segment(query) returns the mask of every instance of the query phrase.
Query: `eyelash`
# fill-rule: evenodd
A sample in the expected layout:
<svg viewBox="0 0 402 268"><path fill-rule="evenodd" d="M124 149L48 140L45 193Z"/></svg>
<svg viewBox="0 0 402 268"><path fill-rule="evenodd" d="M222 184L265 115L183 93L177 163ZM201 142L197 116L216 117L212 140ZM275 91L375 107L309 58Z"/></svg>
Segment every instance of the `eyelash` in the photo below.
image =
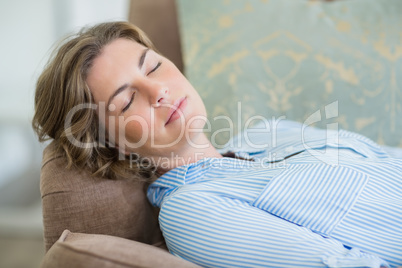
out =
<svg viewBox="0 0 402 268"><path fill-rule="evenodd" d="M155 67L155 68L150 71L147 75L148 75L154 72L155 71L161 66L162 62L158 62L158 63Z"/></svg>
<svg viewBox="0 0 402 268"><path fill-rule="evenodd" d="M123 109L122 111L123 113L127 110L128 110L132 103L134 99L135 93L134 91L129 102Z"/></svg>
<svg viewBox="0 0 402 268"><path fill-rule="evenodd" d="M129 102L123 109L122 111L123 113L128 110L132 103L134 99L135 93L134 91ZM158 69L162 64L162 62L158 62L156 66L146 75L148 75L152 73Z"/></svg>

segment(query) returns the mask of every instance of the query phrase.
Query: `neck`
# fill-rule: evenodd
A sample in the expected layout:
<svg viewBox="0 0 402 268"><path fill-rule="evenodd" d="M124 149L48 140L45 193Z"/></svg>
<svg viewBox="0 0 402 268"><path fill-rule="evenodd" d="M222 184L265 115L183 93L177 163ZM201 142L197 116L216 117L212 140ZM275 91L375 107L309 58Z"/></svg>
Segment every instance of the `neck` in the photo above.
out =
<svg viewBox="0 0 402 268"><path fill-rule="evenodd" d="M179 151L172 151L171 155L167 157L158 157L158 159L155 159L158 167L158 173L163 174L170 170L179 166L191 164L196 162L205 158L219 158L223 157L210 142L204 134L202 134L196 143L191 144L187 144L187 146L183 146Z"/></svg>

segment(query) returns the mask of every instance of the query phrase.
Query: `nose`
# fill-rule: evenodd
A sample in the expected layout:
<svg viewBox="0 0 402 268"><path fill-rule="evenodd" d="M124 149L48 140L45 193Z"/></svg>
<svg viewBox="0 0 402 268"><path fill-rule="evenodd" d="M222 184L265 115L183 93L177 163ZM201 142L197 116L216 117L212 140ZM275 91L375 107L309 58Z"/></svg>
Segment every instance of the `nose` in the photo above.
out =
<svg viewBox="0 0 402 268"><path fill-rule="evenodd" d="M151 89L150 90L150 98L151 104L155 107L159 107L164 104L166 103L170 103L168 101L169 93L169 89L167 86L159 85L154 85L156 86Z"/></svg>
<svg viewBox="0 0 402 268"><path fill-rule="evenodd" d="M144 94L148 96L149 102L154 108L159 107L164 104L169 102L169 96L170 92L168 87L159 81L153 81L149 79L145 78L143 79L137 79L136 82L136 86L138 90L142 90Z"/></svg>
<svg viewBox="0 0 402 268"><path fill-rule="evenodd" d="M168 103L168 97L169 89L166 87L162 87L159 91L159 93L155 99L154 105L156 106L154 107L158 107L165 103Z"/></svg>

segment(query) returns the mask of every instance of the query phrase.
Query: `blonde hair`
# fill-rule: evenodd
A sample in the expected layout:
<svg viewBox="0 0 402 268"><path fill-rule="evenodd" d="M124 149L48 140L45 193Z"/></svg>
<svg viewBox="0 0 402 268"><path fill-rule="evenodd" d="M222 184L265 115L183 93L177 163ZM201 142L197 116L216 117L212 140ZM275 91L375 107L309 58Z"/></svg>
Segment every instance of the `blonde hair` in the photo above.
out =
<svg viewBox="0 0 402 268"><path fill-rule="evenodd" d="M95 103L86 82L86 78L94 60L106 45L119 38L123 38L135 41L147 47L155 50L152 43L142 30L127 22L108 22L99 24L89 28L85 28L76 34L65 39L53 53L48 63L37 81L35 97L35 113L32 121L32 125L41 142L52 138L56 146L56 151L64 154L68 160L67 167L69 168L73 166L90 170L93 175L101 175L112 179L123 178L153 179L155 175L155 168L151 163L141 166L136 165L132 166L127 156L123 160L119 160L119 152L117 148L106 146L102 146L99 142L100 129L98 123L98 117L95 109L77 109L70 120L69 128L65 129L65 123L70 111L78 105ZM77 146L70 142L68 134L81 143L91 146Z"/></svg>

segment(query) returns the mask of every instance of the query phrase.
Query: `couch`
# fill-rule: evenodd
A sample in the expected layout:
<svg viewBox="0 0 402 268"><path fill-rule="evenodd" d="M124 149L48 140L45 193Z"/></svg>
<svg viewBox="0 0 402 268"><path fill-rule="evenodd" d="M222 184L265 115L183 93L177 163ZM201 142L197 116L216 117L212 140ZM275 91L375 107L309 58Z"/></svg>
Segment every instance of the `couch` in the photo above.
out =
<svg viewBox="0 0 402 268"><path fill-rule="evenodd" d="M402 64L402 47L392 39L396 31L401 37L399 12L402 8L401 2L394 1L385 6L383 0L367 1L361 11L363 0L326 1L253 1L205 0L199 1L177 0L131 0L129 20L140 27L148 34L162 54L169 58L181 69L200 92L210 113L212 131L226 126L225 122L211 119L215 116L224 115L245 120L252 115L257 114L265 117L284 116L293 120L325 125L322 119L334 120L340 127L360 132L385 145L402 147L401 120L397 120L402 114L401 72ZM132 181L93 177L86 170L66 169L66 158L56 153L53 142L44 149L42 165L40 187L42 199L45 251L42 268L61 267L199 267L194 264L174 256L168 252L158 225L158 210L148 203L145 193L147 184ZM216 147L221 147L230 137L230 131L211 136ZM239 101L243 101L242 114L237 117ZM243 124L240 119L232 126L240 130ZM336 109L328 117L328 106ZM265 13L272 18L268 26ZM378 18L391 19L379 22ZM252 36L262 30L262 35ZM281 13L274 9L281 8Z"/></svg>

